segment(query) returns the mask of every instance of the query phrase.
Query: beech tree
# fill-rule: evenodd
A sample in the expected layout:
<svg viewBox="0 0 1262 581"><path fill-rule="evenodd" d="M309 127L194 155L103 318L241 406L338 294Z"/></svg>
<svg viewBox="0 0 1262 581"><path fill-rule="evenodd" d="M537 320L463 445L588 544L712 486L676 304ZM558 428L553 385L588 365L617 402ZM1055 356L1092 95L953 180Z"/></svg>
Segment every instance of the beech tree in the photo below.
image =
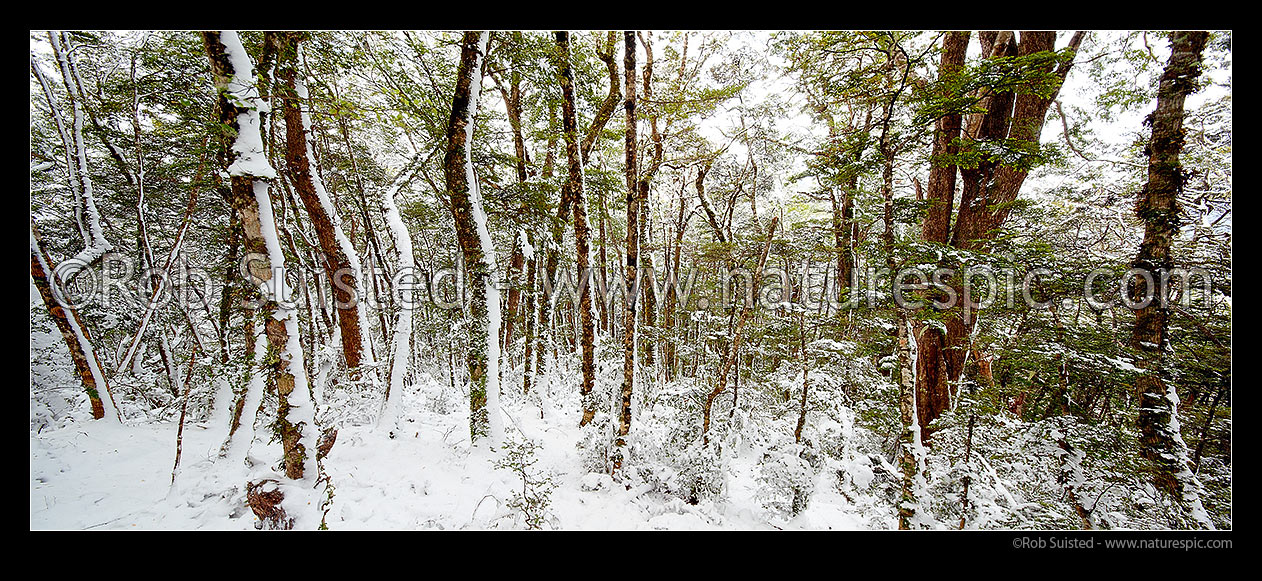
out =
<svg viewBox="0 0 1262 581"><path fill-rule="evenodd" d="M580 152L574 98L573 79L570 71L569 37L566 31L558 31L556 35L559 64L559 75L562 91L562 123L568 167L568 177L562 195L572 200L575 231L576 263L579 278L578 287L578 305L581 328L582 378L580 389L580 397L583 403L583 413L579 426L588 424L595 414L595 340L592 286L594 279L591 274L590 230L587 220L586 200L583 187L583 168Z"/></svg>
<svg viewBox="0 0 1262 581"><path fill-rule="evenodd" d="M444 168L447 189L451 198L451 209L467 275L469 295L469 353L467 357L470 386L470 429L473 441L488 436L492 446L497 446L503 436L498 404L499 390L499 340L500 312L499 291L495 284L495 256L476 177L469 154L481 85L481 64L487 48L488 36L486 32L464 32L461 47L461 56L447 133L447 143Z"/></svg>
<svg viewBox="0 0 1262 581"><path fill-rule="evenodd" d="M1147 182L1140 192L1135 214L1144 222L1144 236L1133 263L1132 298L1139 307L1131 336L1131 345L1140 355L1140 363L1145 371L1136 381L1140 399L1137 421L1143 457L1155 464L1154 482L1185 503L1197 527L1214 528L1200 501L1201 485L1192 471L1187 449L1174 414L1179 400L1174 379L1169 376L1165 358L1169 343L1168 281L1173 268L1172 241L1180 225L1179 196L1186 180L1179 160L1184 140L1184 104L1187 96L1195 91L1203 52L1209 33L1177 31L1171 34L1171 55L1162 74L1158 89L1156 109L1149 118L1152 130L1146 149L1149 158Z"/></svg>
<svg viewBox="0 0 1262 581"><path fill-rule="evenodd" d="M342 229L340 216L330 199L321 179L315 172L310 142L310 122L303 108L308 98L306 84L299 75L300 42L306 38L305 33L278 33L274 35L277 55L277 78L282 84L281 97L286 129L286 158L288 176L304 206L316 232L323 254L323 267L332 289L345 362L353 380L358 377L361 360L372 362L371 342L364 340L367 329L366 318L361 308L363 285L359 282L363 269L357 252Z"/></svg>
<svg viewBox="0 0 1262 581"><path fill-rule="evenodd" d="M600 528L1230 529L1232 509L1231 32L1172 32L1132 31L259 31L32 31L30 58L31 364L32 526L50 528ZM590 513L612 498L632 510ZM174 468L169 486L143 475Z"/></svg>
<svg viewBox="0 0 1262 581"><path fill-rule="evenodd" d="M313 485L317 471L313 452L316 448L315 409L307 383L303 351L299 348L298 325L295 309L280 302L287 293L287 283L273 273L282 272L286 261L280 245L269 190L269 182L279 176L263 154L261 126L262 105L254 76L253 65L235 31L202 33L215 86L219 91L218 107L220 124L233 130L225 134L222 158L231 182L229 202L241 217L245 239L242 246L250 260L248 264L250 276L264 287L257 315L262 318L266 343L255 342L254 359L263 371L254 375L243 398L245 415L241 423L251 437L233 439L228 458L236 463L242 461L249 446L254 444L254 416L264 391L275 393L279 399L278 419L275 428L283 447L284 476ZM278 514L269 512L268 526L291 528L298 513L295 500L290 500L291 508ZM255 488L264 485L265 478L250 483ZM278 490L281 500L288 494Z"/></svg>
<svg viewBox="0 0 1262 581"><path fill-rule="evenodd" d="M1017 65L1000 77L1002 84L976 87L964 102L976 102L979 112L960 116L950 109L940 118L935 129L933 161L935 165L924 195L931 206L923 225L923 240L963 250L984 251L1004 222L1030 170L1038 161L1038 145L1048 110L1073 65L1073 56L1081 44L1084 32L1075 33L1060 53L1054 52L1055 31L1024 31L1019 36L1010 31L981 31L978 37L983 57L1005 68ZM966 338L976 323L965 308L950 308L945 314L945 333L934 328L921 328L916 359L917 410L922 437L929 438L932 423L948 408L963 371ZM962 86L957 75L968 38L964 32L945 35L940 82L957 88ZM979 155L979 148L999 146L1011 152L1009 156ZM956 169L961 185L959 203L955 202ZM970 160L963 165L949 163L956 158ZM956 288L956 296L963 296L960 288ZM957 207L953 221L950 212ZM952 98L966 97L957 93Z"/></svg>

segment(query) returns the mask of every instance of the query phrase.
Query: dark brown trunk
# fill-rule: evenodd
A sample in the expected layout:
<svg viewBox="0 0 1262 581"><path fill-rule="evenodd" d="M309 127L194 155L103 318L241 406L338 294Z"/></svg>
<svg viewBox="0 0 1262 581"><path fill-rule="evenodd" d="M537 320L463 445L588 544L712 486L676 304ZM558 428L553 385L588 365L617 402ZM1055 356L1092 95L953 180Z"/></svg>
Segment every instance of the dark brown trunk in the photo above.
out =
<svg viewBox="0 0 1262 581"><path fill-rule="evenodd" d="M340 230L317 192L315 169L309 164L308 139L297 89L298 44L308 36L304 33L276 33L277 64L277 80L284 84L279 88L286 128L286 147L285 154L288 178L306 210L317 236L323 258L321 262L332 291L344 358L352 379L358 378L363 355L363 340L358 311L362 297L354 276L351 272L351 261L338 241L336 231Z"/></svg>
<svg viewBox="0 0 1262 581"><path fill-rule="evenodd" d="M639 227L640 231L638 243L641 247L639 250L641 271L639 284L643 293L642 326L647 329L651 329L656 326L656 306L657 302L655 286L657 273L653 271L651 252L647 244L647 234L649 230L649 212L647 199L650 183L648 178L639 180L639 198L637 203L640 213ZM641 348L644 359L643 364L651 368L654 364L654 357L655 345L651 337L640 336Z"/></svg>
<svg viewBox="0 0 1262 581"><path fill-rule="evenodd" d="M340 132L347 149L347 155L351 165L351 171L355 178L356 194L367 240L365 252L367 255L371 251L369 263L372 267L366 266L360 280L365 281L363 290L366 295L370 283L375 297L381 296L376 275L373 271L377 265L384 264L384 260L368 208L364 186L353 147L349 137L349 130L344 116L337 116ZM377 307L376 311L383 336L388 345L391 339L390 328L385 319L385 309ZM365 348L372 350L371 329L362 329ZM336 89L333 95L337 98Z"/></svg>
<svg viewBox="0 0 1262 581"><path fill-rule="evenodd" d="M475 109L477 104L472 101L472 87L474 75L480 75L482 32L466 31L461 42L461 54L446 139L446 152L444 160L444 172L456 232L464 263L466 287L470 297L468 351L466 359L470 383L470 432L472 440L476 441L488 435L489 421L487 408L489 356L487 339L490 329L487 283L492 276L474 218L474 200L471 191L476 185L468 182L466 171L469 144L466 135L466 126L474 121L470 118L470 111Z"/></svg>
<svg viewBox="0 0 1262 581"><path fill-rule="evenodd" d="M1057 478L1065 491L1066 497L1078 517L1083 529L1088 530L1095 528L1090 517L1090 512L1084 506L1080 496L1079 481L1081 477L1076 467L1079 459L1073 446L1068 442L1067 437L1063 430L1059 430L1060 437L1055 441L1062 452L1060 459L1060 473Z"/></svg>
<svg viewBox="0 0 1262 581"><path fill-rule="evenodd" d="M854 208L854 192L857 187L857 174L842 192L839 200L836 192L830 190L830 200L832 204L835 247L837 255L835 284L838 291L837 296L839 301L844 298L852 281L855 258L853 250Z"/></svg>
<svg viewBox="0 0 1262 581"><path fill-rule="evenodd" d="M579 426L585 426L595 415L596 404L594 391L595 379L595 362L593 306L591 286L594 281L590 260L590 231L587 220L583 185L582 164L580 156L573 79L569 61L569 39L567 31L556 32L556 39L560 63L559 77L562 90L562 125L569 171L567 185L572 197L575 230L578 297L582 369L582 382L580 388L580 397L583 403L583 411Z"/></svg>
<svg viewBox="0 0 1262 581"><path fill-rule="evenodd" d="M1175 31L1171 37L1172 52L1159 83L1156 111L1149 117L1153 131L1145 151L1149 156L1148 181L1140 192L1136 213L1145 226L1144 237L1131 267L1150 276L1153 282L1162 281L1173 267L1172 244L1181 223L1178 195L1182 192L1185 178L1179 161L1184 141L1184 99L1196 89L1202 52L1207 42L1208 32ZM1140 434L1141 454L1154 464L1153 483L1182 500L1199 488L1189 471L1186 445L1172 426L1176 412L1169 392L1174 392L1167 366L1169 312L1163 286L1150 283L1140 274L1131 281L1130 296L1138 307L1130 345L1138 353L1138 366L1146 371L1136 381L1140 398L1137 425Z"/></svg>
<svg viewBox="0 0 1262 581"><path fill-rule="evenodd" d="M622 453L621 449L625 444L625 436L629 433L631 417L630 406L634 383L636 336L637 272L638 264L640 198L637 186L636 148L637 144L635 37L633 31L625 31L624 36L625 110L626 114L625 154L626 198L626 261L624 266L623 375L620 393L619 425L615 445L620 449L615 453L614 472L621 468Z"/></svg>

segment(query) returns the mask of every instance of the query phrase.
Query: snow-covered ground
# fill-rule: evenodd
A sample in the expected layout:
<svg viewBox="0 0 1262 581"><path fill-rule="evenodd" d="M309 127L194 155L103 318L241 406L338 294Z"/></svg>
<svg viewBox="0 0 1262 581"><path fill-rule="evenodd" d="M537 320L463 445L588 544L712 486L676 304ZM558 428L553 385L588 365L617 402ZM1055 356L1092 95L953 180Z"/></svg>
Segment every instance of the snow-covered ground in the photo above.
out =
<svg viewBox="0 0 1262 581"><path fill-rule="evenodd" d="M256 519L245 505L240 483L227 482L216 473L230 473L217 457L223 430L203 424L186 425L181 473L174 487L171 482L177 426L173 423L121 425L87 421L30 433L30 528L35 529L254 529ZM400 431L392 438L371 425L344 426L324 466L336 490L325 522L331 530L380 530L525 528L506 502L523 484L513 472L493 466L499 456L483 447L470 449L464 408L443 415L413 407L400 419ZM734 458L726 472L728 492L722 502L702 501L696 505L641 489L627 490L606 477L583 471L575 450L578 416L558 409L525 410L525 404L506 410L518 413L520 432L540 444L534 469L551 475L556 486L551 492L545 528L582 530L831 529L864 529L863 521L842 496L821 491L806 510L787 523L766 518L755 496L757 465L749 458Z"/></svg>

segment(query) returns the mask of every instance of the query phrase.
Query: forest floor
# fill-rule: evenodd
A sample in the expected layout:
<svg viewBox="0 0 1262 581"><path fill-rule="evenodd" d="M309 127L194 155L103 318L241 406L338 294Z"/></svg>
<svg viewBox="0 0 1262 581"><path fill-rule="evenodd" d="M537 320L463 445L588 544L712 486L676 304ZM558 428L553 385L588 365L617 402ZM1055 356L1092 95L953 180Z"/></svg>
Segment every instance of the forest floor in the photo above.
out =
<svg viewBox="0 0 1262 581"><path fill-rule="evenodd" d="M35 529L203 529L252 530L257 520L245 505L240 483L222 482L219 475L229 473L216 456L224 435L222 426L194 423L185 425L180 473L176 484L171 483L177 428L176 422L113 424L99 421L77 421L30 430L30 528ZM324 465L336 491L325 523L336 530L378 530L526 528L520 512L506 505L524 486L516 473L494 465L501 456L483 446L470 447L466 406L425 404L421 392L441 389L441 383L431 378L402 401L396 434L372 424L344 424ZM725 493L716 500L702 500L694 505L643 486L629 490L604 475L586 472L576 448L581 432L575 425L578 414L576 396L570 406L543 406L526 398L504 402L510 439L528 438L538 445L529 474L550 477L552 483L542 528L577 530L762 530L773 529L848 530L868 528L856 508L821 482L806 509L789 520L768 517L757 497L757 460L763 452L750 447L727 458L723 472Z"/></svg>

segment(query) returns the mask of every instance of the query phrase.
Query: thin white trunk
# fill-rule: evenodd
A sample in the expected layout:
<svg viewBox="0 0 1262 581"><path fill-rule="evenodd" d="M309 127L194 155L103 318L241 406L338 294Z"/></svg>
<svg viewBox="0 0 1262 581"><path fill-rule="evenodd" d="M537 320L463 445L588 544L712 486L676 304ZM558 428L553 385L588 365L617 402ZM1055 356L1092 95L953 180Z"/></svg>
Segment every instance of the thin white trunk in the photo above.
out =
<svg viewBox="0 0 1262 581"><path fill-rule="evenodd" d="M81 188L74 158L74 148L73 143L63 123L61 110L57 104L49 82L32 54L30 59L32 70L39 81L50 109L50 115L54 122L63 145L68 178L70 183L70 188L74 197L74 215L77 226L85 247L91 245L89 234L83 223L83 212Z"/></svg>
<svg viewBox="0 0 1262 581"><path fill-rule="evenodd" d="M493 449L498 448L504 437L504 430L500 407L499 367L500 359L499 339L501 325L500 294L497 283L499 279L496 268L495 249L487 224L487 217L483 207L481 194L472 163L472 156L465 155L465 170L473 216L476 224L484 261L488 275L486 283L486 296L488 317L487 340L487 380L486 384L489 446ZM465 127L467 148L471 149L481 83L481 62L475 64L471 82L468 121ZM478 49L479 60L485 56L489 40L489 32L482 31L479 38Z"/></svg>
<svg viewBox="0 0 1262 581"><path fill-rule="evenodd" d="M80 270L98 259L113 248L111 243L106 240L101 224L101 215L95 203L93 184L88 170L87 151L83 136L84 115L81 95L78 91L78 81L74 66L67 53L70 47L65 33L58 33L56 37L50 30L49 35L72 106L73 119L71 135L75 151L74 160L81 190L83 207L86 216L90 243L82 250L68 261L70 267L63 270L60 282L64 283Z"/></svg>
<svg viewBox="0 0 1262 581"><path fill-rule="evenodd" d="M413 307L411 297L401 292L396 287L395 292L399 294L399 315L396 321L393 339L389 387L378 425L392 430L397 418L398 399L401 395L406 375L412 332L412 313ZM380 205L386 220L387 230L396 248L397 266L396 281L404 281L404 273L415 272L415 261L410 236L394 201L394 197L404 180L407 168L396 179L396 183L381 196Z"/></svg>

